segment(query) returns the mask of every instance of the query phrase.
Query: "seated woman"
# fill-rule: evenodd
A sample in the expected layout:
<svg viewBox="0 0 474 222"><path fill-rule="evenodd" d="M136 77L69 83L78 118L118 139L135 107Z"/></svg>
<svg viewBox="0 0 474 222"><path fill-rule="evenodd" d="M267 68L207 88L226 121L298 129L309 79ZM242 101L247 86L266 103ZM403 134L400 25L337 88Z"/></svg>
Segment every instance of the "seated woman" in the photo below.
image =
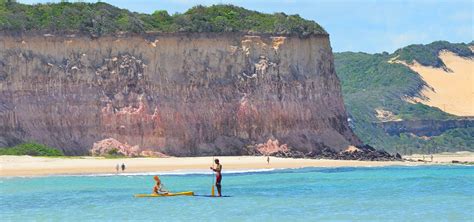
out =
<svg viewBox="0 0 474 222"><path fill-rule="evenodd" d="M160 178L158 176L154 176L154 179L156 182L155 186L153 188L153 194L166 194L170 192L164 189L164 185L161 182Z"/></svg>

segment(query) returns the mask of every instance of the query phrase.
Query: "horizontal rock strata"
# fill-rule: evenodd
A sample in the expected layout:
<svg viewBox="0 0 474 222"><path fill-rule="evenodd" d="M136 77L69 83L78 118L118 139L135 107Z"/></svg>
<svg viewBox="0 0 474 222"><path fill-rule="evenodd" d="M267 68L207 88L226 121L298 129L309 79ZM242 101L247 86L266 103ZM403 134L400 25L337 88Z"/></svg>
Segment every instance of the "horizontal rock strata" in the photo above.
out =
<svg viewBox="0 0 474 222"><path fill-rule="evenodd" d="M351 145L362 145L348 126L346 113L343 104L339 82L334 70L333 57L328 36L324 35L307 38L272 36L252 36L241 34L150 34L139 36L109 36L92 39L84 36L24 35L13 35L0 33L0 141L4 146L27 140L32 140L62 149L69 155L88 154L94 143L109 138L146 150L155 151L178 156L213 155L237 155L248 154L249 147L275 140L293 150L305 153L318 152L327 147L338 152Z"/></svg>

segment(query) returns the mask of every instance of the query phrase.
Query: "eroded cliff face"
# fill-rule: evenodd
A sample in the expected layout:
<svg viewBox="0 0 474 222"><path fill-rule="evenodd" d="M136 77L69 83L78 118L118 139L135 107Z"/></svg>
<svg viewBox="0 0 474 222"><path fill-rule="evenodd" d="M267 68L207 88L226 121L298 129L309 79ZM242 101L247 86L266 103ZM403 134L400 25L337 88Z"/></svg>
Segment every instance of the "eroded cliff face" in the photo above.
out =
<svg viewBox="0 0 474 222"><path fill-rule="evenodd" d="M350 145L360 145L360 141L349 128L341 94L339 82L334 69L332 53L327 35L302 39L295 37L201 34L157 35L91 38L78 36L25 35L21 36L0 35L0 142L5 145L27 140L33 140L63 149L67 154L86 154L94 142L107 138L113 138L130 145L174 155L233 155L244 154L254 146L272 139L303 152L307 152L328 147L340 151Z"/></svg>

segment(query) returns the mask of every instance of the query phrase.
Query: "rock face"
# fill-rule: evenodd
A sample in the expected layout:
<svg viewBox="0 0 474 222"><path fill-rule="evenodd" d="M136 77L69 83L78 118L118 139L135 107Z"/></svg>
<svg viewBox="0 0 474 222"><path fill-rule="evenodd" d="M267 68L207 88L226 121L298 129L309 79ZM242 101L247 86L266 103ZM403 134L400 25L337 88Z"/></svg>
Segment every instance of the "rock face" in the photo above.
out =
<svg viewBox="0 0 474 222"><path fill-rule="evenodd" d="M382 150L378 150L368 145L356 147L351 146L347 149L343 151L337 152L331 149L327 148L320 150L311 152L304 155L304 157L309 158L335 159L342 160L351 160L374 161L401 161L402 159L401 155L397 153L394 155L392 155L387 152ZM295 156L300 157L300 153Z"/></svg>
<svg viewBox="0 0 474 222"><path fill-rule="evenodd" d="M124 144L115 139L111 138L109 138L97 142L93 144L92 148L90 151L92 156L103 156L108 154L112 154L132 157L133 156L138 156L139 152L139 147L137 146L131 146L127 144Z"/></svg>
<svg viewBox="0 0 474 222"><path fill-rule="evenodd" d="M286 153L290 152L290 150L287 145L288 144L282 144L281 146L278 140L273 140L269 139L266 143L260 144L259 143L256 147L256 150L259 154L264 155L275 155L278 153Z"/></svg>
<svg viewBox="0 0 474 222"><path fill-rule="evenodd" d="M170 157L160 152L149 150L141 150L138 145L132 146L128 144L124 144L113 138L108 138L94 143L89 153L93 156L122 155L120 156L137 157L139 156L144 157Z"/></svg>
<svg viewBox="0 0 474 222"><path fill-rule="evenodd" d="M143 150L157 151L179 156L190 155L231 155L248 154L246 147L264 143L270 139L276 140L294 150L305 153L316 152L328 147L338 152L351 145L361 145L360 141L349 128L341 94L339 82L334 70L333 57L328 36L324 35L307 38L272 36L251 36L240 34L148 34L140 36L111 36L92 39L88 37L70 35L58 36L33 34L19 35L0 33L0 142L8 145L27 140L33 140L62 149L68 155L88 154L93 143L108 138L115 138L120 142L139 147Z"/></svg>

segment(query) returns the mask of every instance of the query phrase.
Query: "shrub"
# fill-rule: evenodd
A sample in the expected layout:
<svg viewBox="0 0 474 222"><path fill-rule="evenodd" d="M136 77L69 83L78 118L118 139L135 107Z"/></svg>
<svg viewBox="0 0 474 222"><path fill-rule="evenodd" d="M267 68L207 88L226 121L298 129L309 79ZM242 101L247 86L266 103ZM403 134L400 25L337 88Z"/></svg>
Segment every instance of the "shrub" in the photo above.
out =
<svg viewBox="0 0 474 222"><path fill-rule="evenodd" d="M25 4L0 2L0 30L23 31L36 30L54 32L76 31L89 34L95 36L122 31L134 33L142 33L146 31L165 32L245 32L295 35L305 37L314 34L328 34L320 25L313 21L305 20L297 15L287 15L283 13L267 14L249 10L231 5L196 6L181 14L177 13L171 16L165 10L158 10L151 14L133 13L127 10L115 7L106 3L87 3L81 2L71 3L65 2L29 5Z"/></svg>
<svg viewBox="0 0 474 222"><path fill-rule="evenodd" d="M112 156L123 156L123 154L118 152L118 149L117 148L114 148L110 149L107 153L107 155Z"/></svg>
<svg viewBox="0 0 474 222"><path fill-rule="evenodd" d="M29 143L23 143L13 147L4 148L0 149L0 155L21 155L40 156L64 156L63 152L60 150L40 144L32 142L27 142Z"/></svg>
<svg viewBox="0 0 474 222"><path fill-rule="evenodd" d="M420 44L412 45L405 47L394 52L394 55L398 55L400 57L398 59L406 62L410 64L415 60L422 65L426 66L430 66L439 68L443 68L446 66L438 56L439 52L443 50L447 50L452 52L462 57L470 57L474 56L474 53L469 49L469 44L461 43L456 44L445 41L435 41L435 42L425 45Z"/></svg>

